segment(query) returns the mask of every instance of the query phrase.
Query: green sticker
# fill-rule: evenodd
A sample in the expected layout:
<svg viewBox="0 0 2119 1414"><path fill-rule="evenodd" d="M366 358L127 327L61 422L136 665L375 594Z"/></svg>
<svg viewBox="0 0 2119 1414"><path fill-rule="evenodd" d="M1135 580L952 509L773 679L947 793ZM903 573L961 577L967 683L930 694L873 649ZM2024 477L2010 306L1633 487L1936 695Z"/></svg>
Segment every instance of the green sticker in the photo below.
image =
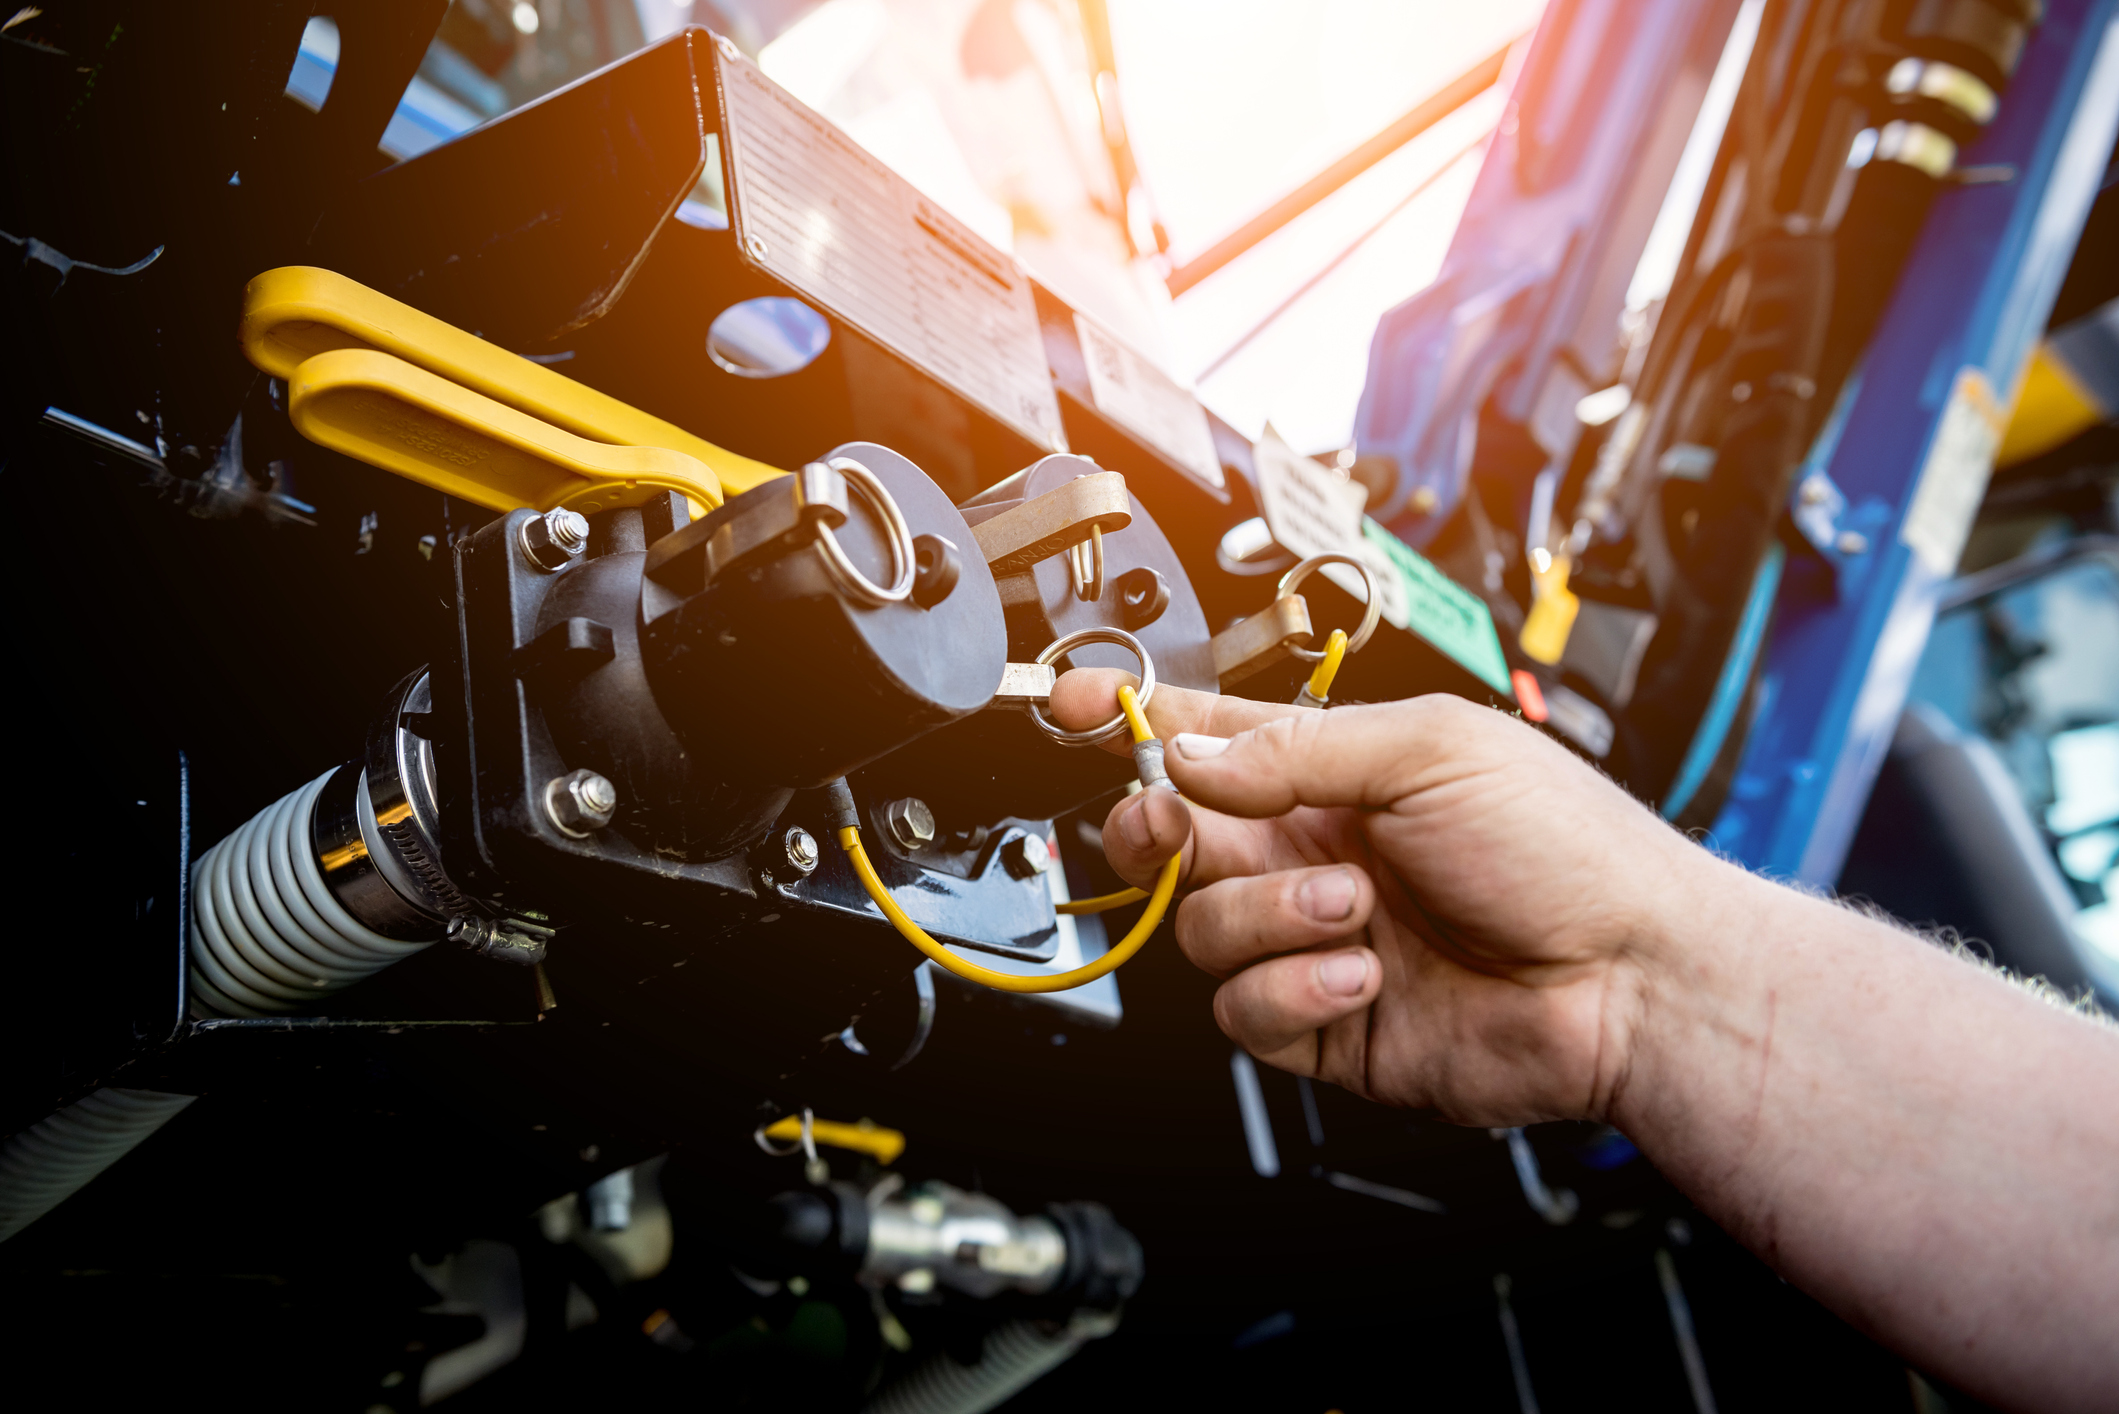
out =
<svg viewBox="0 0 2119 1414"><path fill-rule="evenodd" d="M1505 697L1514 700L1508 667L1489 609L1479 597L1457 583L1372 518L1363 517L1363 533L1369 541L1382 549L1396 571L1405 592L1406 626Z"/></svg>

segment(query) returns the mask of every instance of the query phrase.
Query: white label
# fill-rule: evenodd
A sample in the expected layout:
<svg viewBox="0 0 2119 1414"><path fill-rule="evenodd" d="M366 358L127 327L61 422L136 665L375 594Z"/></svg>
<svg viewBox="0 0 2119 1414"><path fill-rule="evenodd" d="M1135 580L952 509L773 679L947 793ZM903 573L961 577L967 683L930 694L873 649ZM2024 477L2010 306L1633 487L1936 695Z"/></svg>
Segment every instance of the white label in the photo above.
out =
<svg viewBox="0 0 2119 1414"><path fill-rule="evenodd" d="M1975 368L1962 369L1946 406L1902 525L1899 537L1934 575L1945 576L1954 572L1991 474L1995 454L2007 425L2007 416L1986 376Z"/></svg>
<svg viewBox="0 0 2119 1414"><path fill-rule="evenodd" d="M1361 531L1367 491L1364 486L1293 451L1269 429L1254 448L1254 463L1261 494L1262 510L1275 542L1301 559L1328 553L1348 554L1367 563L1382 595L1382 615L1399 628L1406 626L1406 593L1394 565ZM1359 601L1367 593L1358 572L1348 565L1331 564L1320 571Z"/></svg>
<svg viewBox="0 0 2119 1414"><path fill-rule="evenodd" d="M1197 478L1218 490L1226 482L1205 412L1193 396L1160 369L1078 312L1074 323L1086 363L1092 398L1098 410L1135 434Z"/></svg>

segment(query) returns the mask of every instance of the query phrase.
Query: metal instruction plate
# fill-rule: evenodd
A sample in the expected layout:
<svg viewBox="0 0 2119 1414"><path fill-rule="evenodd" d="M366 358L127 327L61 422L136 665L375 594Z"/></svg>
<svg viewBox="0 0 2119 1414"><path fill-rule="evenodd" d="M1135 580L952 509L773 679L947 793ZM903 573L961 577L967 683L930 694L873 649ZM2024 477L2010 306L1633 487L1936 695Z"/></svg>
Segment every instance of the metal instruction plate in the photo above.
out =
<svg viewBox="0 0 2119 1414"><path fill-rule="evenodd" d="M1225 489L1225 478L1205 412L1193 395L1155 365L1081 313L1075 313L1074 321L1095 405L1100 412L1126 428L1196 478L1217 490Z"/></svg>
<svg viewBox="0 0 2119 1414"><path fill-rule="evenodd" d="M769 273L928 374L1039 447L1066 451L1058 404L1047 366L1029 279L1009 255L996 250L840 130L767 78L731 44L715 45L731 174L730 206L736 237L750 259Z"/></svg>

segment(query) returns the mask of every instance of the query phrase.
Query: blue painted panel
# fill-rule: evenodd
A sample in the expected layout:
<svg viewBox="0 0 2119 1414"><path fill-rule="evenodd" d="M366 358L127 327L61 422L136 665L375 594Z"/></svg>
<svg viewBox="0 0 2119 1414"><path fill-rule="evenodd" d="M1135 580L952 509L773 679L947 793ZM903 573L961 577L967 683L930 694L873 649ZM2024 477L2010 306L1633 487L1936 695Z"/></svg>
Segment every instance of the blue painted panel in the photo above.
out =
<svg viewBox="0 0 2119 1414"><path fill-rule="evenodd" d="M1854 503L1874 498L1893 508L1888 528L1872 544L1873 562L1852 593L1825 602L1809 582L1790 580L1779 596L1757 719L1730 797L1713 829L1716 845L1753 866L1820 885L1833 882L1890 740L1933 620L1936 593L1951 572L1914 555L1900 536L1960 372L1975 369L2006 399L2051 309L2119 128L2119 4L2112 0L2049 0L1992 130L1959 159L1963 165L2009 164L2017 170L2011 182L1958 187L1941 194L1865 359L1861 382L1829 461L1830 476Z"/></svg>

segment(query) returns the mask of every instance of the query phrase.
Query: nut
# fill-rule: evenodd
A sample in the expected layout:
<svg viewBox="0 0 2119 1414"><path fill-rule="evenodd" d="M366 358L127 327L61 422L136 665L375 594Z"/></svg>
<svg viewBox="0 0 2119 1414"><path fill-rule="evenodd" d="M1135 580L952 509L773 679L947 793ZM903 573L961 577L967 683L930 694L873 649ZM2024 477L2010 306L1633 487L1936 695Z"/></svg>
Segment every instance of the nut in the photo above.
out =
<svg viewBox="0 0 2119 1414"><path fill-rule="evenodd" d="M1039 876L1046 871L1051 862L1050 849L1045 840L1036 835L1025 833L1012 836L1003 844L1001 852L1002 863L1007 872L1015 878L1025 880Z"/></svg>
<svg viewBox="0 0 2119 1414"><path fill-rule="evenodd" d="M894 841L902 848L908 850L919 849L933 842L936 832L934 817L925 802L917 798L909 797L893 801L884 812L885 824Z"/></svg>
<svg viewBox="0 0 2119 1414"><path fill-rule="evenodd" d="M615 786L607 779L592 771L579 770L548 782L545 793L546 809L551 822L564 833L574 838L585 838L592 832L609 824L618 802Z"/></svg>
<svg viewBox="0 0 2119 1414"><path fill-rule="evenodd" d="M800 874L806 876L814 871L820 861L820 852L816 839L807 831L799 827L787 829L783 837L784 856L788 864Z"/></svg>
<svg viewBox="0 0 2119 1414"><path fill-rule="evenodd" d="M526 557L540 569L551 572L564 568L585 551L589 532L588 520L578 512L562 508L552 510L523 523L519 536L521 547Z"/></svg>

